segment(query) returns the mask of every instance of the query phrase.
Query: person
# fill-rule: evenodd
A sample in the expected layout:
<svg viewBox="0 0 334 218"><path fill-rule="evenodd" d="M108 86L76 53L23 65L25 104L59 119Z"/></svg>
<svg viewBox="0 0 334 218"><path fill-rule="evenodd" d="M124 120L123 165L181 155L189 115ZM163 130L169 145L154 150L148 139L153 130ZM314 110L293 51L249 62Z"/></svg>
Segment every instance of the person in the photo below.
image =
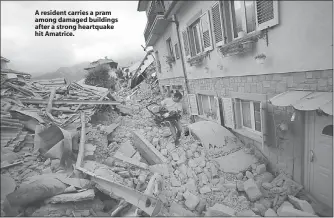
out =
<svg viewBox="0 0 334 218"><path fill-rule="evenodd" d="M165 108L168 112L175 112L181 114L182 112L182 105L181 101L183 96L182 95L179 91L176 91L173 96L173 98L169 98L167 94L167 98L165 99L161 102L161 106ZM175 144L177 145L179 144L179 140L181 136L182 129L180 121L180 119L177 119L173 117L174 118L167 118L167 120L169 120L172 125L171 129L172 128L176 128L176 135Z"/></svg>

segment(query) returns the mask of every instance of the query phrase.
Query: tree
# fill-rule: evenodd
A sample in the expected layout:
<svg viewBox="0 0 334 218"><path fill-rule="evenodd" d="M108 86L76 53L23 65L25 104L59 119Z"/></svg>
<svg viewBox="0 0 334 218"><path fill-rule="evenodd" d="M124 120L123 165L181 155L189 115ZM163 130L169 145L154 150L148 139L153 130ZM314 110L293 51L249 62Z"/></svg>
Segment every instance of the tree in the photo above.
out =
<svg viewBox="0 0 334 218"><path fill-rule="evenodd" d="M95 86L102 87L114 90L115 88L116 82L114 77L110 77L109 73L109 69L108 66L103 65L99 65L87 73L85 80L85 84Z"/></svg>

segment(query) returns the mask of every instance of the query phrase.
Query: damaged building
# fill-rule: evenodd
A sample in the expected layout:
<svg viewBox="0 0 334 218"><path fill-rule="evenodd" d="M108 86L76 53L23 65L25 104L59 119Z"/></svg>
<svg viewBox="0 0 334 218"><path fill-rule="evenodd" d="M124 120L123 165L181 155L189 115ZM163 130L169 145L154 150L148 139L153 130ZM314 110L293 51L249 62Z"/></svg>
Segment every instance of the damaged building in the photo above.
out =
<svg viewBox="0 0 334 218"><path fill-rule="evenodd" d="M332 101L333 95L332 34L332 3L313 1L306 2L290 1L139 1L137 10L147 14L147 23L144 33L146 46L153 46L156 62L156 70L161 90L183 90L185 94L184 100L190 114L198 121L202 120L211 121L228 128L248 147L254 148L257 153L268 159L270 169L277 172L284 172L289 175L322 203L332 208L333 179L333 149L332 145L333 135L333 120Z"/></svg>

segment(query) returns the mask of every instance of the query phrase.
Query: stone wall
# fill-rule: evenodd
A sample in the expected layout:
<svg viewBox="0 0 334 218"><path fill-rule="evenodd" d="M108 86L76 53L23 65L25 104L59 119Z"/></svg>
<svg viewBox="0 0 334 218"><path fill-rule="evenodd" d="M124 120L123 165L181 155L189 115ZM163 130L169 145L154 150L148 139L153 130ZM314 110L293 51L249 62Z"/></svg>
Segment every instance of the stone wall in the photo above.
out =
<svg viewBox="0 0 334 218"><path fill-rule="evenodd" d="M286 91L291 90L331 91L333 91L332 76L333 78L333 69L328 70L307 72L295 72L280 74L276 74L252 76L228 77L220 78L189 80L190 93L194 94L200 92L213 92L220 97L230 97L230 92L252 93L263 94L267 94L269 98ZM288 124L289 130L285 135L281 136L281 139L277 139L277 143L275 147L262 146L260 143L244 136L236 133L247 147L254 147L257 153L265 156L269 161L269 167L275 171L283 171L293 176L296 181L302 183L303 171L303 153L304 141L303 143L304 133L303 128L299 128L304 126L304 113L296 110L296 118L294 122L291 122L291 117L294 111L292 107L271 107L267 107L273 115L273 119L278 123L284 122ZM180 84L184 85L184 78L174 78L159 81L161 85L176 85ZM185 104L188 101L185 95Z"/></svg>

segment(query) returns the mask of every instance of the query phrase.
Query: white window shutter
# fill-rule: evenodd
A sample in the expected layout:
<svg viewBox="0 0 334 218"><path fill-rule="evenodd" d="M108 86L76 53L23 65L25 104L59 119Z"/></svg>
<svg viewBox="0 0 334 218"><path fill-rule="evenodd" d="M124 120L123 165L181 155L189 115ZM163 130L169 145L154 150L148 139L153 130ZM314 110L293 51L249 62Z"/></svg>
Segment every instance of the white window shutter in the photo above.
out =
<svg viewBox="0 0 334 218"><path fill-rule="evenodd" d="M222 98L223 108L223 114L224 126L230 128L234 129L235 127L234 114L234 110L232 98Z"/></svg>
<svg viewBox="0 0 334 218"><path fill-rule="evenodd" d="M261 123L262 139L262 149L263 151L264 147L267 143L268 136L267 129L267 124L266 117L267 119L266 113L267 111L266 104L265 102L261 102L260 104L261 114L260 112L261 118Z"/></svg>
<svg viewBox="0 0 334 218"><path fill-rule="evenodd" d="M209 51L213 49L212 37L211 32L210 20L209 11L207 11L202 15L200 19L201 19L202 38L202 42L204 47L204 51Z"/></svg>
<svg viewBox="0 0 334 218"><path fill-rule="evenodd" d="M222 123L221 122L220 107L219 102L219 98L216 96L214 96L214 103L216 106L217 110L216 114L217 112L217 118L216 116L217 123L221 125Z"/></svg>
<svg viewBox="0 0 334 218"><path fill-rule="evenodd" d="M199 115L198 107L197 103L197 99L195 94L188 94L188 98L190 110L191 115Z"/></svg>
<svg viewBox="0 0 334 218"><path fill-rule="evenodd" d="M257 0L256 3L256 14L257 26L257 30L262 30L276 25L279 23L278 6L278 1L271 1Z"/></svg>
<svg viewBox="0 0 334 218"><path fill-rule="evenodd" d="M183 45L185 53L185 55L187 58L190 57L190 51L189 40L187 30L183 30L185 31L182 31Z"/></svg>
<svg viewBox="0 0 334 218"><path fill-rule="evenodd" d="M220 46L224 44L223 24L222 13L221 3L219 0L211 9L211 15L212 19L213 33L214 37L216 46Z"/></svg>

